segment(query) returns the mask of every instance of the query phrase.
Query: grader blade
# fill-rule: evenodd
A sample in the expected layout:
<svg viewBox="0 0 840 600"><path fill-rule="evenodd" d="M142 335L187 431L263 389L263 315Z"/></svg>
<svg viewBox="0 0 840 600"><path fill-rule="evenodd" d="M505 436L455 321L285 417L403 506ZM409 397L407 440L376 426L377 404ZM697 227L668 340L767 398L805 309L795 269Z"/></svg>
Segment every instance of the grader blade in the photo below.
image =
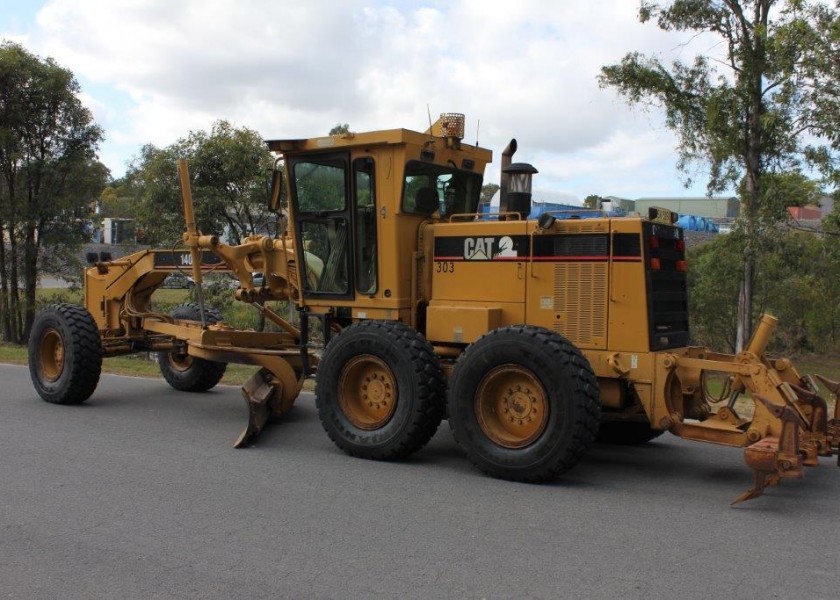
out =
<svg viewBox="0 0 840 600"><path fill-rule="evenodd" d="M276 399L280 397L279 382L275 381L268 369L262 368L246 381L241 390L249 412L249 422L235 443L234 448L244 448L252 445L263 429L265 425L274 412L279 412L274 405Z"/></svg>

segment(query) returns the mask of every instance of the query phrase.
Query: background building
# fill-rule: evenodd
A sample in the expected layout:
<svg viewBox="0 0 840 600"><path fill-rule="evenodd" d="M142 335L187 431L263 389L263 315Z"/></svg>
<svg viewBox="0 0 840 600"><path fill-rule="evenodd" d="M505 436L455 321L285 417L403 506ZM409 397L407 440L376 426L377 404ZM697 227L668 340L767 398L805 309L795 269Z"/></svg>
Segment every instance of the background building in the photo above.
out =
<svg viewBox="0 0 840 600"><path fill-rule="evenodd" d="M635 200L635 211L645 215L649 207L656 207L665 208L683 215L688 215L716 219L729 219L738 217L740 212L740 203L737 197L658 197L654 198L640 198Z"/></svg>

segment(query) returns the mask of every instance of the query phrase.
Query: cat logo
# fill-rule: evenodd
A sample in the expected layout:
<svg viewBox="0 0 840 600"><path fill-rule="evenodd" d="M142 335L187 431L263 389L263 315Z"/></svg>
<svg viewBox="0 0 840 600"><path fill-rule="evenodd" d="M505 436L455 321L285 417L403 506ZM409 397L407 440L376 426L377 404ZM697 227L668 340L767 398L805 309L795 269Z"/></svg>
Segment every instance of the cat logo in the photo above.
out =
<svg viewBox="0 0 840 600"><path fill-rule="evenodd" d="M498 239L491 237L465 238L464 243L464 258L467 260L492 260L496 258L502 258L517 257L518 254L514 247L514 243L511 237L505 236Z"/></svg>

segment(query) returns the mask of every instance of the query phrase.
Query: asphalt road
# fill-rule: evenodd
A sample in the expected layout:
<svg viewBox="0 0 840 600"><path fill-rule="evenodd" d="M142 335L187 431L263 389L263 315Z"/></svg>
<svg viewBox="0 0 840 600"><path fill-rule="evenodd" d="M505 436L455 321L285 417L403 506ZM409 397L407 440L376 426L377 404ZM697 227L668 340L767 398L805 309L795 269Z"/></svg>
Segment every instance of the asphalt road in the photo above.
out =
<svg viewBox="0 0 840 600"><path fill-rule="evenodd" d="M311 394L304 395L285 421L265 431L256 448L235 451L231 445L245 421L245 407L236 388L223 386L201 395L175 393L164 382L105 375L90 402L80 407L53 406L38 400L24 366L0 366L0 598L550 598L838 598L840 583L836 546L840 535L840 472L832 461L735 509L728 504L751 483L740 450L683 442L669 435L641 448L598 447L561 481L550 485L524 485L495 480L477 473L460 454L446 423L428 446L404 463L378 463L348 457L335 448L320 427Z"/></svg>

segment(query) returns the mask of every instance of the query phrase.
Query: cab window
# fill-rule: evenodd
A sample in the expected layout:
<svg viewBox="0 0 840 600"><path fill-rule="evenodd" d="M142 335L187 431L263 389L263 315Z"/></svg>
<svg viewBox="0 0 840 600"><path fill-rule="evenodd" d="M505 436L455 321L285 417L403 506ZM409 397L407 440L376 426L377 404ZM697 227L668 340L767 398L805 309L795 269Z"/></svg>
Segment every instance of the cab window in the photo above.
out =
<svg viewBox="0 0 840 600"><path fill-rule="evenodd" d="M304 274L303 280L304 296L328 295L344 297L352 297L352 264L350 258L352 230L350 226L351 218L348 208L349 168L347 155L328 155L297 160L292 164L299 237L302 246Z"/></svg>
<svg viewBox="0 0 840 600"><path fill-rule="evenodd" d="M428 215L437 210L442 218L455 214L476 212L479 201L482 177L478 174L461 170L451 166L438 165L419 161L410 161L406 164L402 203L402 212Z"/></svg>
<svg viewBox="0 0 840 600"><path fill-rule="evenodd" d="M377 290L377 263L376 210L374 178L374 161L368 157L356 159L353 163L355 222L355 236L356 248L355 253L356 287L359 292L367 295L374 294Z"/></svg>
<svg viewBox="0 0 840 600"><path fill-rule="evenodd" d="M310 212L343 211L346 207L345 163L343 159L321 159L316 162L312 161L298 162L294 165L294 173L299 211L303 213Z"/></svg>

